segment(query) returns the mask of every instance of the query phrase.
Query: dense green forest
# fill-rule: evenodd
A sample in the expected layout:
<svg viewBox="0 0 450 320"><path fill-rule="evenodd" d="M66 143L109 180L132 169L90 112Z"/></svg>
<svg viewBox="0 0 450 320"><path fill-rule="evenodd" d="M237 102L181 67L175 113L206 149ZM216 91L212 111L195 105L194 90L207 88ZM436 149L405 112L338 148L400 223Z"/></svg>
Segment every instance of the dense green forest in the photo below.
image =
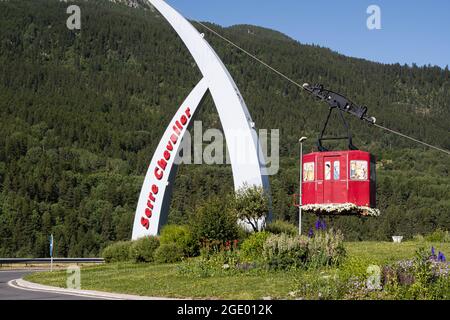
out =
<svg viewBox="0 0 450 320"><path fill-rule="evenodd" d="M66 29L67 3L54 0L0 1L0 256L48 256L48 235L54 233L56 254L60 256L94 256L110 242L130 238L133 216L143 178L154 149L178 106L202 76L184 45L163 18L151 10L135 9L105 1L81 1L82 27L80 31ZM325 48L301 44L275 31L244 25L227 28L211 25L221 33L299 82L321 83L352 98L355 102L366 105L379 123L443 148L450 149L450 73L447 67L387 65L343 56ZM378 218L336 217L328 223L341 229L348 240L366 239L387 240L395 233L408 237L433 231L437 228L450 229L450 157L349 118L355 145L378 156L378 205L382 215ZM326 107L194 23L222 58L240 89L258 128L280 130L280 172L270 178L275 218L297 222L297 209L292 206L292 195L298 188L298 137L311 136L306 145L307 151L314 150L314 141L327 111ZM182 165L176 180L169 221L183 223L209 195L230 193L233 188L230 166ZM204 128L221 128L211 98L205 101L199 116ZM305 216L305 228L313 223L315 216ZM342 129L335 121L331 133Z"/></svg>

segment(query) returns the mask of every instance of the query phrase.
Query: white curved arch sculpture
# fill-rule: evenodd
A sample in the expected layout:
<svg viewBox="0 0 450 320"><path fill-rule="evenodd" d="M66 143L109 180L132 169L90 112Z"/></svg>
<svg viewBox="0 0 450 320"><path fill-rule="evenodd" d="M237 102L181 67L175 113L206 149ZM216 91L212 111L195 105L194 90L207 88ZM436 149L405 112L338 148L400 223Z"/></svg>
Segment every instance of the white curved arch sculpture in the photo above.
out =
<svg viewBox="0 0 450 320"><path fill-rule="evenodd" d="M134 222L133 229L132 239L136 239L146 235L157 235L161 226L166 222L170 202L172 187L172 182L177 169L174 164L175 160L179 153L182 138L184 135L208 90L206 80L202 79L191 92L176 113L165 132L160 142L155 151L145 178L139 199Z"/></svg>
<svg viewBox="0 0 450 320"><path fill-rule="evenodd" d="M180 37L190 52L197 64L204 78L191 93L178 112L175 119L183 112L183 107L188 106L195 110L208 89L209 89L217 109L224 132L227 143L230 160L232 166L234 186L236 190L245 185L253 185L260 186L269 191L269 184L265 169L265 164L254 125L245 103L234 81L225 66L215 52L198 31L180 14L162 0L148 0L165 18L171 25ZM169 206L170 193L164 190L174 180L173 159L167 162L167 171L172 174L167 174L155 183L158 157L162 155L157 153L166 147L167 138L166 134L172 130L172 123L163 137L148 170L140 196L135 218L132 238L136 239L145 236L158 234L160 228L167 218ZM179 136L182 137L189 123L185 125ZM154 191L160 195L156 197Z"/></svg>

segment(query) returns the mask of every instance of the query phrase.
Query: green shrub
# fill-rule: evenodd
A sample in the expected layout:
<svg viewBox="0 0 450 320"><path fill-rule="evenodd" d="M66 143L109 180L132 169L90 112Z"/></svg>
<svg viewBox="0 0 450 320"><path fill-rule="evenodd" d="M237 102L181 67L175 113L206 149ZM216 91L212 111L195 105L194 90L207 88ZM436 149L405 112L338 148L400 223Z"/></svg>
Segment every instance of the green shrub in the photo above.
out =
<svg viewBox="0 0 450 320"><path fill-rule="evenodd" d="M309 239L308 248L308 267L317 267L333 265L339 265L342 261L346 254L344 246L344 239L343 234L339 231L335 232L332 228L331 230L316 232L312 238Z"/></svg>
<svg viewBox="0 0 450 320"><path fill-rule="evenodd" d="M241 247L241 251L242 257L246 260L252 261L261 260L262 256L264 244L269 236L272 235L268 232L257 232L252 234L242 243Z"/></svg>
<svg viewBox="0 0 450 320"><path fill-rule="evenodd" d="M449 231L445 231L441 229L437 229L437 230L426 236L425 235L425 240L431 242L450 242L450 235Z"/></svg>
<svg viewBox="0 0 450 320"><path fill-rule="evenodd" d="M284 233L293 236L298 234L298 227L288 222L281 220L277 220L267 224L265 230L268 232L275 234L280 234Z"/></svg>
<svg viewBox="0 0 450 320"><path fill-rule="evenodd" d="M342 279L346 279L355 278L362 279L367 276L367 270L370 265L377 265L374 261L364 258L357 256L350 256L343 259L338 271L339 275Z"/></svg>
<svg viewBox="0 0 450 320"><path fill-rule="evenodd" d="M159 246L160 242L158 238L150 236L151 237L145 237L132 242L130 249L130 258L135 262L154 262L154 253Z"/></svg>
<svg viewBox="0 0 450 320"><path fill-rule="evenodd" d="M181 248L174 243L168 243L166 244L161 244L156 250L154 254L155 261L159 263L174 263L182 260L183 256L183 252L182 248Z"/></svg>
<svg viewBox="0 0 450 320"><path fill-rule="evenodd" d="M190 221L193 234L197 242L200 243L206 240L215 240L224 242L237 239L238 233L237 217L231 205L232 201L229 197L214 197L210 199L199 208L193 216Z"/></svg>
<svg viewBox="0 0 450 320"><path fill-rule="evenodd" d="M238 225L237 239L238 239L240 243L242 243L253 233L247 230L244 226L240 225Z"/></svg>
<svg viewBox="0 0 450 320"><path fill-rule="evenodd" d="M103 249L102 256L105 260L105 262L109 263L112 262L122 262L129 261L130 259L130 250L132 243L131 241L122 241L111 244Z"/></svg>
<svg viewBox="0 0 450 320"><path fill-rule="evenodd" d="M191 230L189 226L175 225L167 225L162 228L160 239L161 244L168 244L173 243L183 250L183 255L187 257L191 257L198 254L199 247L198 243L195 239Z"/></svg>
<svg viewBox="0 0 450 320"><path fill-rule="evenodd" d="M425 300L435 300L439 299L446 300L450 299L450 277L448 273L448 264L443 261L439 261L436 256L430 255L429 249L419 248L416 252L414 259L402 260L383 268L383 289L390 299Z"/></svg>
<svg viewBox="0 0 450 320"><path fill-rule="evenodd" d="M308 249L308 238L304 236L297 236L293 237L286 234L282 234L278 235L273 235L269 236L263 246L263 257L270 268L281 269L287 269L293 267L297 267L304 266L307 259Z"/></svg>
<svg viewBox="0 0 450 320"><path fill-rule="evenodd" d="M417 234L413 236L412 240L416 242L424 242L425 240L424 236L420 234Z"/></svg>
<svg viewBox="0 0 450 320"><path fill-rule="evenodd" d="M345 250L343 242L343 236L341 232L335 232L331 229L328 231L317 232L311 239L305 236L290 236L286 234L274 235L268 237L263 247L263 257L270 268L287 269L293 267L298 267L315 268L340 264L345 256Z"/></svg>

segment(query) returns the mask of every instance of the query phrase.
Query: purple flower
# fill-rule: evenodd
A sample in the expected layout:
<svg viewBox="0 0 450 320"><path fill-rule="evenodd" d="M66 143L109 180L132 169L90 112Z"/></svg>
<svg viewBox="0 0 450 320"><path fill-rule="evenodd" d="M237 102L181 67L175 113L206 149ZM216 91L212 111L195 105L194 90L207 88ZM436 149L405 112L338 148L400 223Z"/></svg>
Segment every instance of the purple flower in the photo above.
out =
<svg viewBox="0 0 450 320"><path fill-rule="evenodd" d="M437 260L441 262L446 262L446 258L444 254L443 253L439 251Z"/></svg>
<svg viewBox="0 0 450 320"><path fill-rule="evenodd" d="M432 245L431 251L433 258L435 255L435 249Z"/></svg>
<svg viewBox="0 0 450 320"><path fill-rule="evenodd" d="M314 232L312 228L310 228L308 235L309 238L312 238L314 236Z"/></svg>
<svg viewBox="0 0 450 320"><path fill-rule="evenodd" d="M326 229L326 225L325 221L324 221L320 219L318 219L315 224L315 229L318 230L324 230Z"/></svg>
<svg viewBox="0 0 450 320"><path fill-rule="evenodd" d="M315 228L316 230L320 230L321 228L321 221L319 220L317 220L315 224Z"/></svg>

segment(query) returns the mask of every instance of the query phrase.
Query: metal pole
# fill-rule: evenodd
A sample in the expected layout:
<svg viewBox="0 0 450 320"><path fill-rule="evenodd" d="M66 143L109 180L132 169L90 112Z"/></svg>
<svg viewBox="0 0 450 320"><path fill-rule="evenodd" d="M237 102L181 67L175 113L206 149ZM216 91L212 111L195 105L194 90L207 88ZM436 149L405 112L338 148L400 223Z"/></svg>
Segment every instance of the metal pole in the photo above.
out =
<svg viewBox="0 0 450 320"><path fill-rule="evenodd" d="M301 235L302 231L301 225L302 215L302 174L303 168L302 159L302 155L303 151L302 150L302 146L303 144L301 138L300 141L300 170L299 189L299 235Z"/></svg>
<svg viewBox="0 0 450 320"><path fill-rule="evenodd" d="M302 231L301 223L302 217L302 191L303 171L303 141L304 141L308 138L306 137L302 137L299 139L300 145L300 168L299 173L300 171L299 186L299 202L300 200L299 207L299 235L301 235Z"/></svg>

